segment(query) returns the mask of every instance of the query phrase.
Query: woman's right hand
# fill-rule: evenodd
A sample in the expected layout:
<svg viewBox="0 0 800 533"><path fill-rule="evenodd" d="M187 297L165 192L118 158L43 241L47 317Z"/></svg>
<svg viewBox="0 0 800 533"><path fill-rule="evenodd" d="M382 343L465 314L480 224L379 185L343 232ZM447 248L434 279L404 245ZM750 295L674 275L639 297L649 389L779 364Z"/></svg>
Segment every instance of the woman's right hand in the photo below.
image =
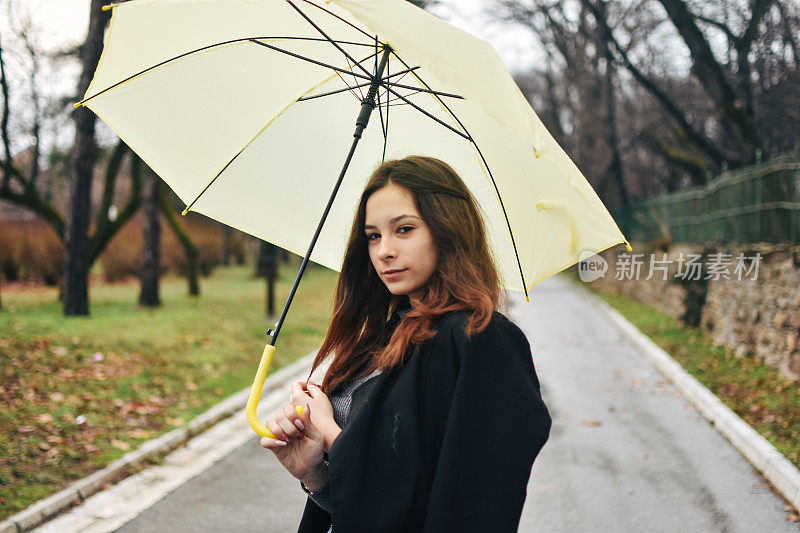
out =
<svg viewBox="0 0 800 533"><path fill-rule="evenodd" d="M303 407L303 415L299 417L292 402L286 402L283 406L283 412L277 416L266 419L265 424L276 438L263 437L260 442L262 447L272 450L279 461L293 476L300 480L312 491L320 489L327 481L327 465L323 464L324 440L323 436L311 420L310 406L306 403Z"/></svg>

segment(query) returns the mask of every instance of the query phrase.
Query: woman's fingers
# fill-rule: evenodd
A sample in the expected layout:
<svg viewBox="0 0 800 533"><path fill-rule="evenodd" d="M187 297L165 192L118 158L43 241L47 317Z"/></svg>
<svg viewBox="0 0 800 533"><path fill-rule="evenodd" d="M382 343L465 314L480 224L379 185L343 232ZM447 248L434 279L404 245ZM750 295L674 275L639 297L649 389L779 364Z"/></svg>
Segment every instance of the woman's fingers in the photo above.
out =
<svg viewBox="0 0 800 533"><path fill-rule="evenodd" d="M287 441L288 437L286 435L283 430L277 422L275 417L272 417L265 420L265 425L273 434L277 440Z"/></svg>
<svg viewBox="0 0 800 533"><path fill-rule="evenodd" d="M283 405L283 410L284 414L290 422L294 424L298 430L303 431L305 428L305 426L301 420L294 406L291 402L288 402Z"/></svg>
<svg viewBox="0 0 800 533"><path fill-rule="evenodd" d="M291 389L291 402L296 405L299 405L305 402L310 396L305 392L304 387L305 383L300 381L292 382Z"/></svg>
<svg viewBox="0 0 800 533"><path fill-rule="evenodd" d="M276 422L288 439L287 442L289 442L293 439L302 437L302 434L295 424L287 418L287 416L283 414L280 414L275 417Z"/></svg>
<svg viewBox="0 0 800 533"><path fill-rule="evenodd" d="M319 397L319 395L324 395L324 394L320 388L316 385L311 382L308 382L307 387L308 392L311 397L315 399Z"/></svg>
<svg viewBox="0 0 800 533"><path fill-rule="evenodd" d="M304 426L304 433L314 440L318 440L322 439L322 434L313 423L311 420L311 406L312 405L308 404L304 407L302 415L299 420Z"/></svg>
<svg viewBox="0 0 800 533"><path fill-rule="evenodd" d="M263 437L260 441L261 446L268 449L279 449L286 446L288 444L282 440L274 439L267 437Z"/></svg>

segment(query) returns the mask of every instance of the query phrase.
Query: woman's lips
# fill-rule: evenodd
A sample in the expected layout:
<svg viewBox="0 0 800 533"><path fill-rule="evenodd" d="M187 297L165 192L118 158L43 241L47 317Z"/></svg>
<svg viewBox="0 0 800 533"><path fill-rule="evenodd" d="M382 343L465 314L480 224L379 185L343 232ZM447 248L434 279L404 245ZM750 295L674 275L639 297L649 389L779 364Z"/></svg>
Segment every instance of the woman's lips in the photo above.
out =
<svg viewBox="0 0 800 533"><path fill-rule="evenodd" d="M398 269L400 270L392 269L394 270L389 270L385 271L382 273L385 278L390 279L391 279L406 271L408 269Z"/></svg>

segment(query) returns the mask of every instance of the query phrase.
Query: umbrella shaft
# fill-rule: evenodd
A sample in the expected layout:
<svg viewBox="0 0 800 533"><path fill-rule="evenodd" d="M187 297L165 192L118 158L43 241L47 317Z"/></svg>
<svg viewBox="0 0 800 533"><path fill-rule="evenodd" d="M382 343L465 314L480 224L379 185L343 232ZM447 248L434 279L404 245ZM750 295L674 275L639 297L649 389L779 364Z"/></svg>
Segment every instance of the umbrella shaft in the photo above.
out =
<svg viewBox="0 0 800 533"><path fill-rule="evenodd" d="M360 138L368 123L371 113L375 107L375 100L382 76L389 59L391 51L391 47L385 46L377 72L373 78L367 95L362 101L360 112L356 121L356 130L354 134L355 138Z"/></svg>
<svg viewBox="0 0 800 533"><path fill-rule="evenodd" d="M367 96L363 99L360 111L356 121L356 128L354 134L354 139L347 157L315 232L305 256L302 261L298 272L283 309L280 317L273 330L268 331L268 335L271 335L270 345L275 346L277 338L302 277L309 261L310 257L349 165L362 134L368 123L372 111L375 107L375 98L381 82L382 76L389 59L391 48L385 45L379 66L370 86Z"/></svg>

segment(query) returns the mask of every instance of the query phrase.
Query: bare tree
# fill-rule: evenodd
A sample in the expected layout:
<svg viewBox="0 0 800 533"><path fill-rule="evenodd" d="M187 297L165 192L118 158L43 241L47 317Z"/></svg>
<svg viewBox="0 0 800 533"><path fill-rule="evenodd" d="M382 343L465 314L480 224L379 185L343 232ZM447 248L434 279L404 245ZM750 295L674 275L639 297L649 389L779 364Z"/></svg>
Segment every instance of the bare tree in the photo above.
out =
<svg viewBox="0 0 800 533"><path fill-rule="evenodd" d="M52 193L53 176L41 183L45 169L40 166L41 152L42 124L47 112L55 112L51 109L46 110L37 103L43 100L38 88L37 78L43 54L36 45L32 26L23 22L16 37L23 45L29 56L29 69L27 77L30 100L29 110L33 110L29 128L19 135L23 138L29 136L33 139L31 145L26 152L27 157L18 162L13 153L13 143L9 122L12 110L12 98L2 43L0 41L0 86L2 90L3 112L0 128L4 150L0 166L2 173L0 180L0 198L33 211L51 226L62 241L67 237L65 218L53 202ZM113 236L135 213L139 206L141 195L141 162L121 140L110 149L105 169L102 198L94 220L94 231L85 244L86 256L81 261L87 270L100 255ZM122 207L115 216L109 216L115 197L116 186L123 169L125 160L130 158L131 180L130 192ZM87 169L85 158L79 158L80 168L87 173L93 173L99 154L93 151L94 163ZM77 49L54 54L60 59L68 58L77 53ZM75 158L69 155L67 164L71 174L75 172L73 165ZM88 198L86 198L86 215L88 224ZM74 102L74 97L70 97L66 103ZM22 144L26 141L16 141L17 146ZM73 156L81 151L73 149ZM94 114L85 109L80 112ZM63 103L55 108L63 109Z"/></svg>
<svg viewBox="0 0 800 533"><path fill-rule="evenodd" d="M89 240L90 198L93 171L97 156L97 148L94 136L95 132L96 115L87 108L79 107L73 113L75 124L75 141L73 147L71 164L72 180L71 196L64 241L65 251L63 290L63 310L65 315L89 315L88 289L89 257ZM89 26L88 34L81 51L82 72L78 86L78 94L84 94L88 88L102 51L104 30L110 18L110 13L102 10L103 0L91 0Z"/></svg>
<svg viewBox="0 0 800 533"><path fill-rule="evenodd" d="M160 197L161 211L164 215L166 220L179 242L183 249L187 259L186 273L188 284L189 296L199 296L200 292L199 283L199 252L196 246L192 242L186 229L181 225L176 211L171 202L167 188L161 187Z"/></svg>
<svg viewBox="0 0 800 533"><path fill-rule="evenodd" d="M153 171L148 171L145 179L146 183L143 201L144 223L143 234L143 243L141 255L139 305L143 307L159 307L161 303L159 295L160 261L160 241L161 231L159 218L160 208L160 179Z"/></svg>
<svg viewBox="0 0 800 533"><path fill-rule="evenodd" d="M752 163L762 155L775 155L796 149L800 131L799 66L800 6L788 0L710 0L703 3L673 0L496 0L495 16L527 27L539 37L546 58L545 67L527 76L543 80L535 85L540 95L530 100L556 137L565 135L562 145L579 144L571 150L581 168L602 175L596 188L616 197L617 208L628 203L631 189L647 196L647 191L672 190L688 184L704 184L711 173ZM603 150L596 145L598 127L591 124L601 108L606 132ZM587 153L607 165L603 172L584 160ZM590 87L606 87L598 108ZM628 184L625 175L634 168L640 176ZM689 65L688 77L682 71L681 63Z"/></svg>

